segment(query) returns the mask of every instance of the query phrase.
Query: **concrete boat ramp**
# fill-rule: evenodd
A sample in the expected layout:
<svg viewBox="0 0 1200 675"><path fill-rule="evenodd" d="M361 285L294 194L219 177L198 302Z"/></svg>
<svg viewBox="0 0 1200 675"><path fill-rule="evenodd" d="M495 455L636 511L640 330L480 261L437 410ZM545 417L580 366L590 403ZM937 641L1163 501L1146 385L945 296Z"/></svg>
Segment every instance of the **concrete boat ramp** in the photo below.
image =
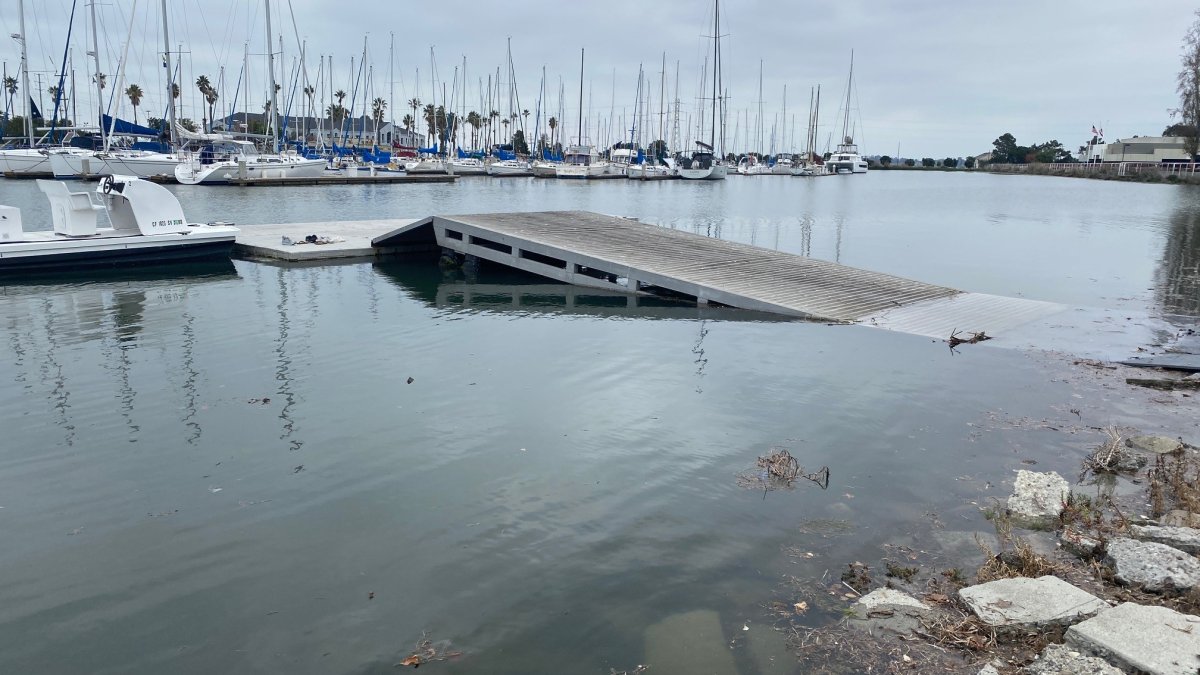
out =
<svg viewBox="0 0 1200 675"><path fill-rule="evenodd" d="M1058 304L972 293L811 258L703 236L619 217L576 211L434 216L416 220L386 220L245 227L236 248L244 255L294 261L382 255L388 253L447 250L576 285L622 293L664 293L679 296L702 305L727 306L809 320L862 324L944 339L957 330L1003 336L1013 328L1066 309ZM300 242L308 234L332 238L334 243L281 245L283 235Z"/></svg>

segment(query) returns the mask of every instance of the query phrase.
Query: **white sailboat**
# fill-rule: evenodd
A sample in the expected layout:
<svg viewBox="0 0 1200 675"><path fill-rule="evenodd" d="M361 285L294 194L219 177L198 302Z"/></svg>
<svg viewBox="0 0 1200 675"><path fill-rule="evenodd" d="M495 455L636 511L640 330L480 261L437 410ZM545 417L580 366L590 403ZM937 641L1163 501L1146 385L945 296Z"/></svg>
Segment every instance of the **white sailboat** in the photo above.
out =
<svg viewBox="0 0 1200 675"><path fill-rule="evenodd" d="M852 51L845 103L842 134L842 140L826 164L832 172L840 174L847 174L868 173L868 164L861 156L850 132L850 110L853 81L853 51Z"/></svg>
<svg viewBox="0 0 1200 675"><path fill-rule="evenodd" d="M584 67L584 50L581 50L580 89L580 108L577 144L569 146L564 154L563 162L559 163L555 166L555 177L562 179L581 179L596 178L610 175L613 171L608 162L601 158L593 145L586 143L583 134L583 89Z"/></svg>
<svg viewBox="0 0 1200 675"><path fill-rule="evenodd" d="M713 58L712 103L710 137L709 143L696 140L697 148L690 157L681 159L678 173L681 178L692 180L724 180L729 169L715 153L717 138L717 122L719 102L720 73L721 67L719 18L719 0L714 0Z"/></svg>
<svg viewBox="0 0 1200 675"><path fill-rule="evenodd" d="M268 126L271 135L272 153L261 153L251 142L229 138L216 134L192 134L178 125L173 126L174 133L190 139L205 141L198 152L190 153L175 169L175 178L181 183L191 185L226 184L237 180L271 178L279 179L296 178L312 178L322 176L327 164L325 159L308 159L292 151L280 153L277 118L278 105L276 95L274 64L274 54L270 47L271 41L270 0L265 0L266 10L267 51L270 91Z"/></svg>

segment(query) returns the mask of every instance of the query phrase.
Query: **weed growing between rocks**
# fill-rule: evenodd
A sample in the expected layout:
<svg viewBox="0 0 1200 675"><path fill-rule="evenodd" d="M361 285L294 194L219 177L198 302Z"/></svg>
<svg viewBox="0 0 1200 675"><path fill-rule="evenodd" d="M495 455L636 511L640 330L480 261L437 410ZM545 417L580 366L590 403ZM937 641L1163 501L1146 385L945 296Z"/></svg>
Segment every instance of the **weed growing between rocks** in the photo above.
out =
<svg viewBox="0 0 1200 675"><path fill-rule="evenodd" d="M1152 517L1159 518L1171 510L1180 510L1191 513L1200 513L1200 463L1193 453L1178 452L1171 456L1158 455L1153 466L1147 473Z"/></svg>

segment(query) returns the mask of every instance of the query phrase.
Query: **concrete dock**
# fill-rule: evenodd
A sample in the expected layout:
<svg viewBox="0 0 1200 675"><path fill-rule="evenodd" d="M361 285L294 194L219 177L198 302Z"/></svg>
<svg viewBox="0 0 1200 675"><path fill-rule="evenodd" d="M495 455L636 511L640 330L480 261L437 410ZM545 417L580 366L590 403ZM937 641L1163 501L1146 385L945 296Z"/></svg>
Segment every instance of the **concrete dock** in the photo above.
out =
<svg viewBox="0 0 1200 675"><path fill-rule="evenodd" d="M270 259L292 262L362 258L372 258L390 255L438 250L432 246L398 244L393 246L375 246L371 240L417 221L409 219L296 223L292 224L239 225L240 232L235 239L234 253L240 257ZM331 239L331 243L309 243L304 240L309 235ZM293 244L283 244L284 237L288 238Z"/></svg>
<svg viewBox="0 0 1200 675"><path fill-rule="evenodd" d="M459 176L444 174L419 174L415 175L390 173L371 176L364 171L357 176L335 175L325 175L317 177L287 178L238 178L234 176L224 183L213 186L268 187L364 184L377 185L390 184L453 183ZM148 179L155 182L172 184L177 182L173 176L155 176Z"/></svg>
<svg viewBox="0 0 1200 675"><path fill-rule="evenodd" d="M628 293L668 291L703 304L716 304L807 319L876 325L900 331L945 338L957 329L995 334L1065 309L1057 304L972 293L820 260L702 236L623 218L586 212L571 211L437 216L417 220L372 240L376 246L435 246L568 283Z"/></svg>
<svg viewBox="0 0 1200 675"><path fill-rule="evenodd" d="M661 294L682 298L702 306L724 306L794 318L860 324L943 339L956 330L998 336L1064 310L1064 306L1046 302L973 293L825 261L589 212L572 211L434 216L418 219L392 219L242 226L233 251L243 257L299 263L449 250L562 282L603 292L603 296ZM329 243L305 243L309 234Z"/></svg>

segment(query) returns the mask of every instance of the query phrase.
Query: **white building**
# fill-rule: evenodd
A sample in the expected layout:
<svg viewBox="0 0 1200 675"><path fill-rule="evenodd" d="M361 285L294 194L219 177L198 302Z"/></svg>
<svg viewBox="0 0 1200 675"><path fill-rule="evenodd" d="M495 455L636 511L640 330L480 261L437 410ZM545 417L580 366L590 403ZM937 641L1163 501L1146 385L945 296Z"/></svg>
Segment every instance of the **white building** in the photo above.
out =
<svg viewBox="0 0 1200 675"><path fill-rule="evenodd" d="M1079 157L1080 161L1113 163L1128 162L1153 163L1178 163L1191 161L1184 147L1185 138L1181 137L1136 137L1121 139L1103 144L1086 145L1083 154Z"/></svg>

